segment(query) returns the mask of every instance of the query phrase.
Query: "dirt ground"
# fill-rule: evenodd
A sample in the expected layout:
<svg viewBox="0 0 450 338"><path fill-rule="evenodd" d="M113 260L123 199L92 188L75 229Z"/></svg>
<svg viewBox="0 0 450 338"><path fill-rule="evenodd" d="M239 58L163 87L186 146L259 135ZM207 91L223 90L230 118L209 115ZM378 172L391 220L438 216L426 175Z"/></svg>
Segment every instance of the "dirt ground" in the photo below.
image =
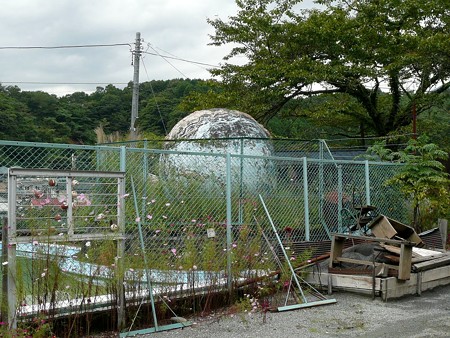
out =
<svg viewBox="0 0 450 338"><path fill-rule="evenodd" d="M193 318L189 319L195 323L191 327L137 336L154 338L173 337L200 338L207 337L221 338L300 337L445 337L450 337L450 284L423 292L421 296L408 296L398 299L384 302L379 298L373 299L367 296L345 292L335 293L328 297L338 300L335 304L325 305L283 312L267 313L265 318L261 312L251 313L247 312L230 314L228 310L223 309L203 318Z"/></svg>

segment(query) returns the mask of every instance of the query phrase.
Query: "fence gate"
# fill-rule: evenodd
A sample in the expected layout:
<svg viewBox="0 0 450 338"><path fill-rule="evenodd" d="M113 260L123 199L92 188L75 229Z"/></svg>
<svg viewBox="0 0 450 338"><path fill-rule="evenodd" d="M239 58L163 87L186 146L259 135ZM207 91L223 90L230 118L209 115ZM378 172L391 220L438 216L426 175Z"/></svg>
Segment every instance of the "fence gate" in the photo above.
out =
<svg viewBox="0 0 450 338"><path fill-rule="evenodd" d="M8 174L8 234L1 245L7 246L8 286L8 321L11 329L15 329L17 325L18 308L19 302L16 282L17 276L17 252L37 252L48 257L57 257L59 252L82 242L89 245L90 241L103 240L117 241L117 257L124 257L125 225L124 199L125 195L125 173L121 172L52 170L48 169L32 169L10 168ZM117 287L118 311L119 328L123 323L123 304L124 300L123 287ZM118 286L123 284L121 274L117 274L118 278ZM43 309L47 310L44 303Z"/></svg>

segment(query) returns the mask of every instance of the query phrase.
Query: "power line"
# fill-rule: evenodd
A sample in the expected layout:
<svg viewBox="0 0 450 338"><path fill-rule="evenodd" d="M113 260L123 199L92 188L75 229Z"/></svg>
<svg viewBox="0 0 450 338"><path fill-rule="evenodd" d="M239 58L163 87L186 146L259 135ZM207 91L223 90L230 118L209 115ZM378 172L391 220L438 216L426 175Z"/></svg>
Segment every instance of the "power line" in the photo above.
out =
<svg viewBox="0 0 450 338"><path fill-rule="evenodd" d="M171 59L184 62L200 65L216 68L220 68L220 66L216 65L209 64L201 62L194 61L181 58L164 55L163 55L159 53L154 53L145 51L141 53L157 56L168 59Z"/></svg>
<svg viewBox="0 0 450 338"><path fill-rule="evenodd" d="M153 51L165 61L172 67L177 71L185 78L187 78L187 76L183 73L168 60L156 50L155 50L151 44L148 44L148 47L152 48Z"/></svg>
<svg viewBox="0 0 450 338"><path fill-rule="evenodd" d="M129 46L131 49L131 44L129 43L117 43L113 44L93 44L75 45L71 45L49 46L0 46L0 50L16 50L37 49L61 49L82 48L87 48L108 47L125 46Z"/></svg>
<svg viewBox="0 0 450 338"><path fill-rule="evenodd" d="M114 44L95 44L73 45L47 46L0 46L0 50L17 50L38 49L60 49L83 48L89 48L108 47L125 46L132 47L130 43L116 43ZM220 66L186 59L173 56L164 55L156 52L154 53L145 51L141 53L143 53L151 55L158 56L163 58L170 59L199 65L216 68L220 68Z"/></svg>
<svg viewBox="0 0 450 338"><path fill-rule="evenodd" d="M56 85L106 85L110 84L125 85L129 83L127 82L43 82L23 81L0 81L0 84L35 84Z"/></svg>
<svg viewBox="0 0 450 338"><path fill-rule="evenodd" d="M167 134L167 129L165 124L164 119L160 110L160 109L157 98L150 80L149 81L149 76L143 59L141 56L140 60L141 59L146 75L147 75L148 83L150 87L153 97L154 98L156 107L159 114L160 119L166 136Z"/></svg>

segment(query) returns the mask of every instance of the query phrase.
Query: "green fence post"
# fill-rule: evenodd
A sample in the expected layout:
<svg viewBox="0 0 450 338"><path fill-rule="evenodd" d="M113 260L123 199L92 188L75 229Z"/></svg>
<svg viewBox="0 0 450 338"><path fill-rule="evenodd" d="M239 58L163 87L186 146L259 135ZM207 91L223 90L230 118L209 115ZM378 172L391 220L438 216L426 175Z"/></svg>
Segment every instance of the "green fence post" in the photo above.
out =
<svg viewBox="0 0 450 338"><path fill-rule="evenodd" d="M226 243L227 251L227 283L229 295L231 298L232 288L232 280L231 265L232 259L231 255L232 239L231 229L232 225L232 215L231 192L231 154L227 152L226 161L226 205L227 203L226 212L226 233L227 245Z"/></svg>
<svg viewBox="0 0 450 338"><path fill-rule="evenodd" d="M146 199L144 199L148 197L147 192L147 187L148 167L148 152L147 154L148 142L146 138L144 141L144 151L142 152L143 158L143 180L142 201L142 206L141 215L146 215L147 212L146 209L147 206Z"/></svg>
<svg viewBox="0 0 450 338"><path fill-rule="evenodd" d="M96 170L101 170L100 168L101 160L100 147L97 147L95 151L96 153Z"/></svg>
<svg viewBox="0 0 450 338"><path fill-rule="evenodd" d="M367 160L365 160L365 187L366 201L366 205L370 205L371 204L370 197L370 184L369 165L369 161Z"/></svg>
<svg viewBox="0 0 450 338"><path fill-rule="evenodd" d="M126 148L125 146L121 146L120 149L120 171L126 171Z"/></svg>
<svg viewBox="0 0 450 338"><path fill-rule="evenodd" d="M328 225L326 223L324 219L323 211L323 207L324 201L323 202L324 194L324 170L323 165L324 155L323 150L324 152L324 142L323 140L319 140L319 161L320 159L319 166L319 193L318 191L319 197L319 220L320 224L324 224L326 229Z"/></svg>
<svg viewBox="0 0 450 338"><path fill-rule="evenodd" d="M239 202L239 220L238 218L239 225L242 225L243 221L243 193L244 189L243 184L244 170L243 165L244 167L244 157L243 159L244 151L244 138L241 137L240 140L240 189L239 197L240 195Z"/></svg>
<svg viewBox="0 0 450 338"><path fill-rule="evenodd" d="M125 238L117 240L117 256L116 260L117 282L117 295L118 301L117 308L117 321L118 329L121 330L125 327L125 298L124 281L125 265L124 267L125 259ZM125 228L126 226L126 220L125 209L123 197L125 194L125 177L120 183L118 188L118 201L121 201L120 206L120 212L119 212L122 222L120 222L122 227L121 231L126 232ZM120 150L120 171L125 172L126 168L126 147L121 145Z"/></svg>
<svg viewBox="0 0 450 338"><path fill-rule="evenodd" d="M8 271L7 267L3 266L2 269L2 288L0 318L1 322L8 322ZM1 262L7 262L8 258L8 231L7 218L5 215L2 219L2 247L1 251L2 253L2 257Z"/></svg>
<svg viewBox="0 0 450 338"><path fill-rule="evenodd" d="M307 164L307 158L303 156L303 178L304 198L304 209L305 227L305 240L308 241L310 240L310 230L309 215L309 211L308 190L308 185Z"/></svg>
<svg viewBox="0 0 450 338"><path fill-rule="evenodd" d="M338 165L337 167L338 173L338 232L342 233L343 232L342 219L342 210L343 204L342 206L343 196L343 192L342 173L342 165Z"/></svg>
<svg viewBox="0 0 450 338"><path fill-rule="evenodd" d="M17 327L17 288L16 281L17 276L16 263L16 244L15 240L16 234L16 210L17 196L16 192L17 186L17 176L8 174L8 242L7 246L8 264L6 268L8 269L7 283L8 287L8 328L13 332Z"/></svg>

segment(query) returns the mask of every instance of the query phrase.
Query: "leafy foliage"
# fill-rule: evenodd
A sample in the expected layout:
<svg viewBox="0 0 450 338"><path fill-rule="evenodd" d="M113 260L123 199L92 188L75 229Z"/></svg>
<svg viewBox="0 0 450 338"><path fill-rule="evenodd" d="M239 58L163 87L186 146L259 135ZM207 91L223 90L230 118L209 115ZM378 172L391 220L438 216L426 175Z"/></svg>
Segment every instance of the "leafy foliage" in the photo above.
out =
<svg viewBox="0 0 450 338"><path fill-rule="evenodd" d="M0 86L0 117L2 121L0 128L0 139L9 140L91 144L96 142L96 129L100 128L107 134L118 133L124 135L129 131L131 108L132 87L130 83L125 89L120 89L113 86L99 87L91 94L77 92L60 98L41 91L34 92L22 91L18 87L12 86L4 87ZM164 81L154 81L142 83L140 89L140 117L138 121L138 126L146 136L163 136L182 118L190 113L181 105L181 101L192 92L206 92L210 86L204 80L188 80L176 79Z"/></svg>
<svg viewBox="0 0 450 338"><path fill-rule="evenodd" d="M221 77L229 96L239 98L239 107L265 123L284 109L289 102L297 102L297 106L291 108L291 112L302 113L299 98L327 93L337 102L333 107L328 106L326 112L330 116L346 116L354 120L359 127L361 134L369 131L381 136L410 123L411 108L415 104L419 114L433 107L450 85L449 50L449 15L445 0L436 0L425 2L415 0L351 1L317 1L324 9L298 10L299 0L236 0L239 12L225 21L219 18L208 20L215 30L212 45L231 44L235 46L225 60L241 55L249 61L243 65L226 63L219 69L212 70L212 74Z"/></svg>
<svg viewBox="0 0 450 338"><path fill-rule="evenodd" d="M430 227L433 221L440 217L446 218L450 217L450 179L449 174L445 173L445 166L438 160L444 160L448 158L448 154L444 151L440 150L436 144L428 143L428 139L425 135L415 140L411 140L406 148L400 151L393 151L389 149L383 144L379 144L371 148L371 151L384 160L405 163L405 165L399 173L387 181L386 184L397 185L406 197L411 199L413 211L413 223L416 230L420 230Z"/></svg>

